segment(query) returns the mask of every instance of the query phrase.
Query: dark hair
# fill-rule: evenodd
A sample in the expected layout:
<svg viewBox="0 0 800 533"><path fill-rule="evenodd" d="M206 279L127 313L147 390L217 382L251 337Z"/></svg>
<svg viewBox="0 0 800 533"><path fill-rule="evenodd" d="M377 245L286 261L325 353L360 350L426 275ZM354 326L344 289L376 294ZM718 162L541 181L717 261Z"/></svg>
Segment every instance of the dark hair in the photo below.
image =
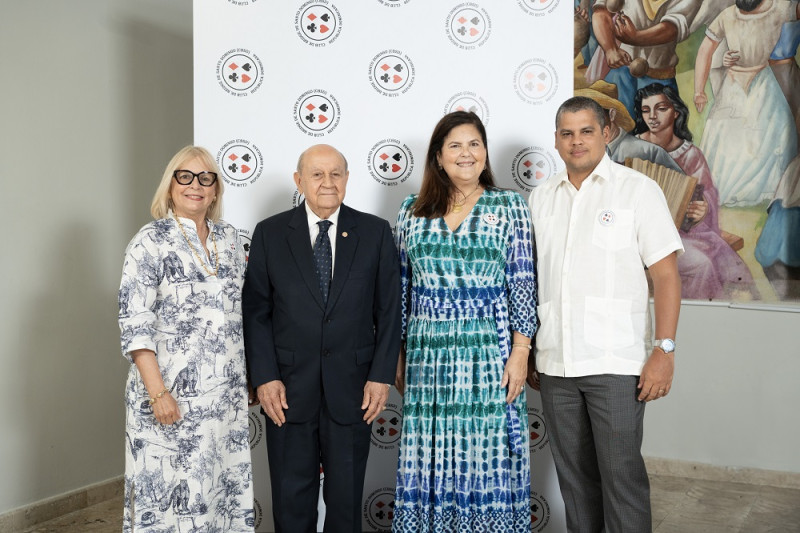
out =
<svg viewBox="0 0 800 533"><path fill-rule="evenodd" d="M743 12L750 12L754 10L761 4L763 0L735 0L735 4L737 8Z"/></svg>
<svg viewBox="0 0 800 533"><path fill-rule="evenodd" d="M593 99L583 96L575 96L563 102L559 107L556 114L555 122L556 130L558 129L563 113L574 113L585 110L591 111L595 116L599 125L604 128L610 124L607 121L607 116L602 107Z"/></svg>
<svg viewBox="0 0 800 533"><path fill-rule="evenodd" d="M675 110L677 115L673 125L673 133L678 137L685 140L692 141L693 137L692 133L688 130L689 109L679 96L677 90L673 87L657 83L653 83L638 90L634 98L635 118L635 127L632 134L638 134L650 131L642 114L642 101L646 98L657 95L662 94L668 99Z"/></svg>
<svg viewBox="0 0 800 533"><path fill-rule="evenodd" d="M451 192L455 187L446 173L439 165L437 157L441 152L445 139L455 127L466 125L472 125L478 130L487 153L485 167L479 178L479 184L487 188L496 189L494 178L489 161L486 131L479 117L474 112L456 111L444 116L436 125L431 136L428 148L420 191L414 205L413 214L418 217L433 218L444 216L447 211Z"/></svg>

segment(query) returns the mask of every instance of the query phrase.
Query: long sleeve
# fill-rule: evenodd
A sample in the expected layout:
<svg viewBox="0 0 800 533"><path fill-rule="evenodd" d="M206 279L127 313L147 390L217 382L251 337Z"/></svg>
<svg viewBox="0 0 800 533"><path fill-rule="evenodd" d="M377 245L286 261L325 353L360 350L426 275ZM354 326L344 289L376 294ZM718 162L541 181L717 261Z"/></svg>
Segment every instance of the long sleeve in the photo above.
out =
<svg viewBox="0 0 800 533"><path fill-rule="evenodd" d="M399 256L400 272L401 302L401 340L406 341L408 320L410 314L411 304L411 291L412 271L408 256L406 236L407 234L407 226L411 216L410 212L414 202L416 199L416 195L411 195L405 199L399 211L395 229L395 241Z"/></svg>
<svg viewBox="0 0 800 533"><path fill-rule="evenodd" d="M132 362L131 351L142 349L156 350L156 309L159 287L164 274L159 252L148 231L143 229L135 236L126 249L121 281L118 295L119 309L118 321L121 332L122 355Z"/></svg>
<svg viewBox="0 0 800 533"><path fill-rule="evenodd" d="M533 338L538 326L536 313L537 295L533 253L530 212L523 198L517 193L511 193L509 197L508 214L511 221L505 268L507 296L509 303L510 329L528 337Z"/></svg>
<svg viewBox="0 0 800 533"><path fill-rule="evenodd" d="M382 233L378 271L376 282L373 306L373 319L375 327L375 352L369 375L368 380L383 383L393 383L400 349L401 306L400 301L400 284L397 251L392 239L392 234L388 222L384 222Z"/></svg>
<svg viewBox="0 0 800 533"><path fill-rule="evenodd" d="M248 366L250 382L254 388L270 381L281 379L275 351L272 322L273 305L272 286L267 266L266 247L266 237L262 222L256 226L253 235L242 297L245 349Z"/></svg>

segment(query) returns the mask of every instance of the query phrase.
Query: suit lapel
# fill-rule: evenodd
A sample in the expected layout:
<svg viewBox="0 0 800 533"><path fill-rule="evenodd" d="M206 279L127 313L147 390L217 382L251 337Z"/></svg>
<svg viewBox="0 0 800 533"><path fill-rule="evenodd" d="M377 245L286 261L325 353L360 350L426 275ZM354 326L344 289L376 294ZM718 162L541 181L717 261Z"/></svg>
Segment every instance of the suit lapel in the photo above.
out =
<svg viewBox="0 0 800 533"><path fill-rule="evenodd" d="M287 235L288 244L299 271L318 305L323 308L325 307L319 287L319 281L314 266L314 259L311 244L306 211L304 201L296 209L288 225L289 229Z"/></svg>
<svg viewBox="0 0 800 533"><path fill-rule="evenodd" d="M331 284L328 302L328 308L331 308L340 295L347 279L353 262L358 243L358 235L356 229L356 215L354 211L343 204L339 214L336 236L336 249L335 253L333 277Z"/></svg>

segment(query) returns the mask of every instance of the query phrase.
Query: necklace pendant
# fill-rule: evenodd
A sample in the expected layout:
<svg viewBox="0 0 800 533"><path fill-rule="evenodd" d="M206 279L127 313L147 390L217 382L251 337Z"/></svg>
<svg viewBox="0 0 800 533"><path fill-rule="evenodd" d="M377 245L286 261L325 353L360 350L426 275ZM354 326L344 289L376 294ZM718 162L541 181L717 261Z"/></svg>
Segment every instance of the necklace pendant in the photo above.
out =
<svg viewBox="0 0 800 533"><path fill-rule="evenodd" d="M461 212L462 208L462 206L460 205L454 205L451 211L455 213L457 213Z"/></svg>

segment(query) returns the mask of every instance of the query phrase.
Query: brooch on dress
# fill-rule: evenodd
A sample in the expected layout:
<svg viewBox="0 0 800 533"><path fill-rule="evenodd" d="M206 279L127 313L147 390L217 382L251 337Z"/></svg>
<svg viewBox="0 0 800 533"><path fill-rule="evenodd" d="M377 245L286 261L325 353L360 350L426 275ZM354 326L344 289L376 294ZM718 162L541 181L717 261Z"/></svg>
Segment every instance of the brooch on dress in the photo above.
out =
<svg viewBox="0 0 800 533"><path fill-rule="evenodd" d="M487 213L482 216L482 220L486 223L490 225L495 225L499 223L500 219L496 214L492 213Z"/></svg>

